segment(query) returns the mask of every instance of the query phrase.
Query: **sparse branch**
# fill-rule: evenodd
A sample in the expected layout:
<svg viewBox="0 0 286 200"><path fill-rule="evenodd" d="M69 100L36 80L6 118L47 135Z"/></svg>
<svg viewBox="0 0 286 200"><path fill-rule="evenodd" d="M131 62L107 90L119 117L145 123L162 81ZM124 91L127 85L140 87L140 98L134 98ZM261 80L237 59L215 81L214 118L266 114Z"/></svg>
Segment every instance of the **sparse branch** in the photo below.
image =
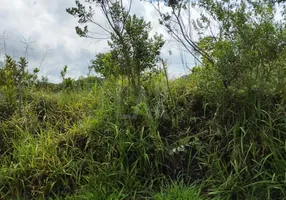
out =
<svg viewBox="0 0 286 200"><path fill-rule="evenodd" d="M92 19L89 19L89 23L90 22L95 25L102 29L104 31L110 34L111 34L111 30L110 32L107 28L104 27L100 24L96 22Z"/></svg>
<svg viewBox="0 0 286 200"><path fill-rule="evenodd" d="M27 61L28 59L27 55L28 57L28 51L29 49L33 50L34 49L30 47L31 44L35 42L36 41L30 41L31 39L31 35L27 41L23 36L23 41L19 41L25 45L25 57Z"/></svg>
<svg viewBox="0 0 286 200"><path fill-rule="evenodd" d="M174 11L173 13L176 18L178 22L178 24L180 28L182 35L185 40L195 51L196 52L203 56L204 57L205 57L213 64L214 62L210 55L202 49L193 41L189 38L187 37L186 32L182 24L180 17L180 11L179 14L176 14Z"/></svg>
<svg viewBox="0 0 286 200"><path fill-rule="evenodd" d="M182 9L184 9L182 3L179 4L181 5L175 6L170 6L171 8L171 14L165 14L161 11L159 3L158 3L157 7L152 1L151 3L155 9L158 13L160 17L161 24L165 26L170 34L174 37L174 39L178 42L197 60L202 64L201 60L195 55L197 54L201 55L203 57L207 58L210 63L214 64L214 60L213 59L207 52L200 48L196 42L192 39L190 31L186 29L186 27L184 23L184 19L182 16ZM189 13L188 17L187 22L190 27L191 20L190 17L191 17ZM190 10L187 11L190 12Z"/></svg>
<svg viewBox="0 0 286 200"><path fill-rule="evenodd" d="M4 54L7 54L6 47L6 38L5 37L6 29L0 37L1 40L3 40L3 44Z"/></svg>
<svg viewBox="0 0 286 200"><path fill-rule="evenodd" d="M46 57L52 53L48 52L51 50L49 49L51 48L47 47L40 62L39 67L40 69L41 67L43 62L45 62Z"/></svg>

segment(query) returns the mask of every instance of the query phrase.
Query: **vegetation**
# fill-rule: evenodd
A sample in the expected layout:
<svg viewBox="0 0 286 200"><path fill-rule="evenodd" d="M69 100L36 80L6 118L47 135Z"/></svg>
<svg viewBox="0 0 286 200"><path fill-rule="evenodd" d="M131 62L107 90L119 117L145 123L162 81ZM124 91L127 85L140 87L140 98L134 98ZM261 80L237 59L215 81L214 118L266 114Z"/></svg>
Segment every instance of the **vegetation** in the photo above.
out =
<svg viewBox="0 0 286 200"><path fill-rule="evenodd" d="M151 70L154 68L156 60L160 54L160 50L164 43L161 35L155 35L151 38L148 36L151 29L151 23L146 23L144 19L139 19L136 15L130 16L131 1L127 10L121 1L114 0L110 1L86 1L100 7L106 18L111 30L104 28L93 20L95 11L92 7L86 8L78 1L76 1L77 7L69 8L68 7L67 12L72 15L79 18L79 23L83 24L91 22L99 27L110 35L111 39L108 43L111 49L111 52L104 55L99 54L91 67L97 72L105 76L117 74L128 77L129 85L138 90L141 83L140 82L141 73L147 70ZM77 34L82 37L90 37L87 25L83 29L76 27ZM111 70L104 60L109 59L108 61L112 66L115 61L117 67L112 68Z"/></svg>
<svg viewBox="0 0 286 200"><path fill-rule="evenodd" d="M235 199L285 199L286 139L286 88L286 77L285 20L275 21L275 5L284 6L283 2L257 1L211 1L205 0L195 5L208 11L208 15L202 15L200 31L208 27L210 18L215 19L220 28L217 35L202 35L197 42L193 41L197 48L189 48L190 52L200 54L201 65L193 68L189 76L169 81L164 66L160 69L160 50L164 43L162 36L149 36L150 23L129 14L129 9L120 4L121 1L86 1L92 5L99 6L110 22L111 52L97 55L90 68L101 74L104 78L92 77L82 78L75 80L66 77L68 67L64 66L61 74L63 81L59 84L48 83L45 79L39 80L37 76L38 68L31 74L26 70L28 64L24 57L18 62L7 55L0 71L0 184L0 199L145 199L166 200L187 199L197 200L218 199L226 200ZM77 0L76 7L66 10L71 14L79 18L80 23L92 23L98 26L84 6ZM185 1L173 1L169 3L174 16L179 18L176 10L188 8ZM89 32L87 25L84 29L76 28L78 35L87 37ZM165 23L171 19L165 15Z"/></svg>

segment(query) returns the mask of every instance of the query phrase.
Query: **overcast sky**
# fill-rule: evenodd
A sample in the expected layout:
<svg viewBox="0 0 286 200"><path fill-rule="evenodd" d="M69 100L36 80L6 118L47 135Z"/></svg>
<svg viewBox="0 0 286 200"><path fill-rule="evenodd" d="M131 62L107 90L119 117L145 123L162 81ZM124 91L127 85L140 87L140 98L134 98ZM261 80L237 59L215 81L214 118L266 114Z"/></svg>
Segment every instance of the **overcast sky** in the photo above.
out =
<svg viewBox="0 0 286 200"><path fill-rule="evenodd" d="M44 75L48 77L50 82L61 82L60 72L64 65L68 65L68 70L67 77L77 78L80 76L86 76L88 72L88 63L97 53L109 51L106 41L97 41L85 38L80 38L75 32L74 27L78 25L77 20L66 12L66 8L74 6L75 4L74 0L1 0L0 9L0 35L4 36L5 40L0 40L0 59L2 60L5 53L10 55L17 59L21 56L25 56L27 44L29 43L28 56L29 66L29 70L40 66L40 75ZM189 72L182 67L181 60L180 48L178 44L172 42L162 48L162 56L168 60L169 64L169 73L173 76L180 76ZM150 4L139 0L134 0L132 12L144 17L146 21L151 21L153 28L153 32L158 32L168 36L164 30L159 24L157 14ZM189 67L194 66L194 60L190 55L186 55ZM172 56L168 54L169 50L172 50Z"/></svg>

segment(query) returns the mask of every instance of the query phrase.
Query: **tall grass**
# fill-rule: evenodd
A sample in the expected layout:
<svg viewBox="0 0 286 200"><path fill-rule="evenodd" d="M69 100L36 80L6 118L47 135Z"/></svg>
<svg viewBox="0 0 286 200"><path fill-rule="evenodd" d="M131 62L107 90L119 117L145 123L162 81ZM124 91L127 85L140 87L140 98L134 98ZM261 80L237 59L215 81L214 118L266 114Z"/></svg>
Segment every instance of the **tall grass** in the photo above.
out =
<svg viewBox="0 0 286 200"><path fill-rule="evenodd" d="M135 93L121 80L106 80L90 84L71 82L69 88L62 86L50 90L41 85L26 88L21 107L22 115L18 115L16 109L10 111L0 122L0 151L2 159L0 161L0 198L6 199L153 199L283 199L285 195L285 130L285 108L284 97L278 86L275 91L250 87L245 89L237 88L224 88L215 70L202 68L185 79L171 80L168 88L163 74L157 74L146 80L142 80L141 90ZM0 102L2 108L7 102ZM0 112L6 112L5 108Z"/></svg>

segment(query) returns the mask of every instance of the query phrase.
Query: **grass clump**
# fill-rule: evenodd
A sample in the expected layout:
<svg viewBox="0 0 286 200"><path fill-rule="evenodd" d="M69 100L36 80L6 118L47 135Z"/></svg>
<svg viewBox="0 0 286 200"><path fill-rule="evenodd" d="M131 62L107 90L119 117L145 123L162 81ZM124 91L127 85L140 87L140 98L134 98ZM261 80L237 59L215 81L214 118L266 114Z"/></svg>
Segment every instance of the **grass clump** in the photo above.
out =
<svg viewBox="0 0 286 200"><path fill-rule="evenodd" d="M200 200L202 199L199 195L198 193L199 189L195 187L191 186L187 186L180 183L174 183L165 189L160 193L156 193L153 197L154 200L183 200L181 199L188 200Z"/></svg>

